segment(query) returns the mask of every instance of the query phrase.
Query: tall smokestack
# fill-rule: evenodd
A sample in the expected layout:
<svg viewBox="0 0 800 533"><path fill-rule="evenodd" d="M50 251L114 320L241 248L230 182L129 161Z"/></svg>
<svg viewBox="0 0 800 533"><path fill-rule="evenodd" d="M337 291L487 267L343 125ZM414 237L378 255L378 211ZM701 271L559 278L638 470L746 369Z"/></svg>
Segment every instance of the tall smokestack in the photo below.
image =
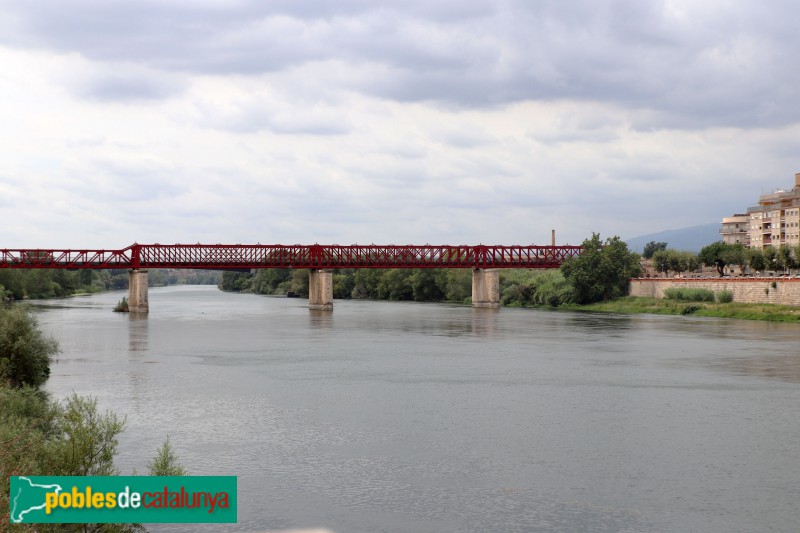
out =
<svg viewBox="0 0 800 533"><path fill-rule="evenodd" d="M555 248L556 244L555 229L552 229L551 232L551 243ZM800 174L797 175L800 176Z"/></svg>

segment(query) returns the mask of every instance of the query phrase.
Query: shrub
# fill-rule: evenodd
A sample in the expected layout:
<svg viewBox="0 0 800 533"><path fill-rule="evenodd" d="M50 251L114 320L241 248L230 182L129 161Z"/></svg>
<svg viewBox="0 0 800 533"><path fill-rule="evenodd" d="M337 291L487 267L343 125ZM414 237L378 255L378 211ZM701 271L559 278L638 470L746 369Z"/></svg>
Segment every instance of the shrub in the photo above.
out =
<svg viewBox="0 0 800 533"><path fill-rule="evenodd" d="M719 291L716 295L717 302L722 303L729 303L733 301L734 297L732 291Z"/></svg>
<svg viewBox="0 0 800 533"><path fill-rule="evenodd" d="M694 289L682 287L680 288L671 288L665 289L664 294L665 298L683 301L712 302L715 300L713 291L706 289Z"/></svg>
<svg viewBox="0 0 800 533"><path fill-rule="evenodd" d="M689 315L693 314L700 309L700 306L694 305L688 305L683 308L681 312L682 315Z"/></svg>
<svg viewBox="0 0 800 533"><path fill-rule="evenodd" d="M130 311L128 302L127 297L123 297L116 305L113 310L115 312L128 312Z"/></svg>
<svg viewBox="0 0 800 533"><path fill-rule="evenodd" d="M22 386L27 385L40 386L48 379L50 372L49 364L53 355L58 352L58 346L54 340L46 338L38 328L37 321L27 307L15 306L10 308L0 308L0 381L15 386Z"/></svg>

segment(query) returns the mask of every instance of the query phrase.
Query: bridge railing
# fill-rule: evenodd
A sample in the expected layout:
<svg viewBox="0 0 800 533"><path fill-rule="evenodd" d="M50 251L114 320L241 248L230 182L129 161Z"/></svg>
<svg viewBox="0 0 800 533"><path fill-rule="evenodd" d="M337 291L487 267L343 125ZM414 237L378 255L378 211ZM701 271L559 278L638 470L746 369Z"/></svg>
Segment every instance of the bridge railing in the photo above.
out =
<svg viewBox="0 0 800 533"><path fill-rule="evenodd" d="M83 268L111 269L118 268L130 268L132 264L132 252L130 247L122 250L85 250L29 249L12 250L6 249L0 249L0 268L64 268L68 269Z"/></svg>
<svg viewBox="0 0 800 533"><path fill-rule="evenodd" d="M403 245L269 245L177 244L171 245L153 244L145 245L135 244L120 250L0 249L0 268L93 268L97 269L136 268L248 269L263 268L549 268L558 267L565 259L578 255L582 248L578 246L531 246Z"/></svg>

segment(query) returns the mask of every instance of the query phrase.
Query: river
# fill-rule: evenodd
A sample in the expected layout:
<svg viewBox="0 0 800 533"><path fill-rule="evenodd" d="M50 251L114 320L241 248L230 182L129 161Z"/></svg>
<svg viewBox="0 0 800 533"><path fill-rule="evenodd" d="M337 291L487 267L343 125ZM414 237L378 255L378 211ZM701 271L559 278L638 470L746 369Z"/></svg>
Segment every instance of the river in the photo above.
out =
<svg viewBox="0 0 800 533"><path fill-rule="evenodd" d="M226 526L147 526L154 531L259 531L318 526L335 532L742 531L798 531L800 509L800 326L694 317L597 314L518 309L486 310L454 305L336 300L333 313L309 312L306 300L224 293L214 287L186 286L150 289L151 312L145 317L110 312L124 292L34 302L41 327L61 344L47 388L58 399L73 393L96 396L101 407L127 417L127 430L121 435L117 464L122 474L141 473L167 435L190 475L238 475L239 523Z"/></svg>

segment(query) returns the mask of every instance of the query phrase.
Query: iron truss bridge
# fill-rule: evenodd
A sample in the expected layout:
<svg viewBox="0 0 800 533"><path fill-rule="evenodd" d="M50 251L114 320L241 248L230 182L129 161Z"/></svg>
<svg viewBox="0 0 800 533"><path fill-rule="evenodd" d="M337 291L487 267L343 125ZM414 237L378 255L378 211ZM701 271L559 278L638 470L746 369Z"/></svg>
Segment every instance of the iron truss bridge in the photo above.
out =
<svg viewBox="0 0 800 533"><path fill-rule="evenodd" d="M150 244L134 244L121 250L57 249L0 249L0 268L48 269L147 269L170 268L193 269L225 269L292 268L317 269L353 268L557 268L565 259L579 255L581 246L497 246L483 245L473 246L423 245L296 245Z"/></svg>

